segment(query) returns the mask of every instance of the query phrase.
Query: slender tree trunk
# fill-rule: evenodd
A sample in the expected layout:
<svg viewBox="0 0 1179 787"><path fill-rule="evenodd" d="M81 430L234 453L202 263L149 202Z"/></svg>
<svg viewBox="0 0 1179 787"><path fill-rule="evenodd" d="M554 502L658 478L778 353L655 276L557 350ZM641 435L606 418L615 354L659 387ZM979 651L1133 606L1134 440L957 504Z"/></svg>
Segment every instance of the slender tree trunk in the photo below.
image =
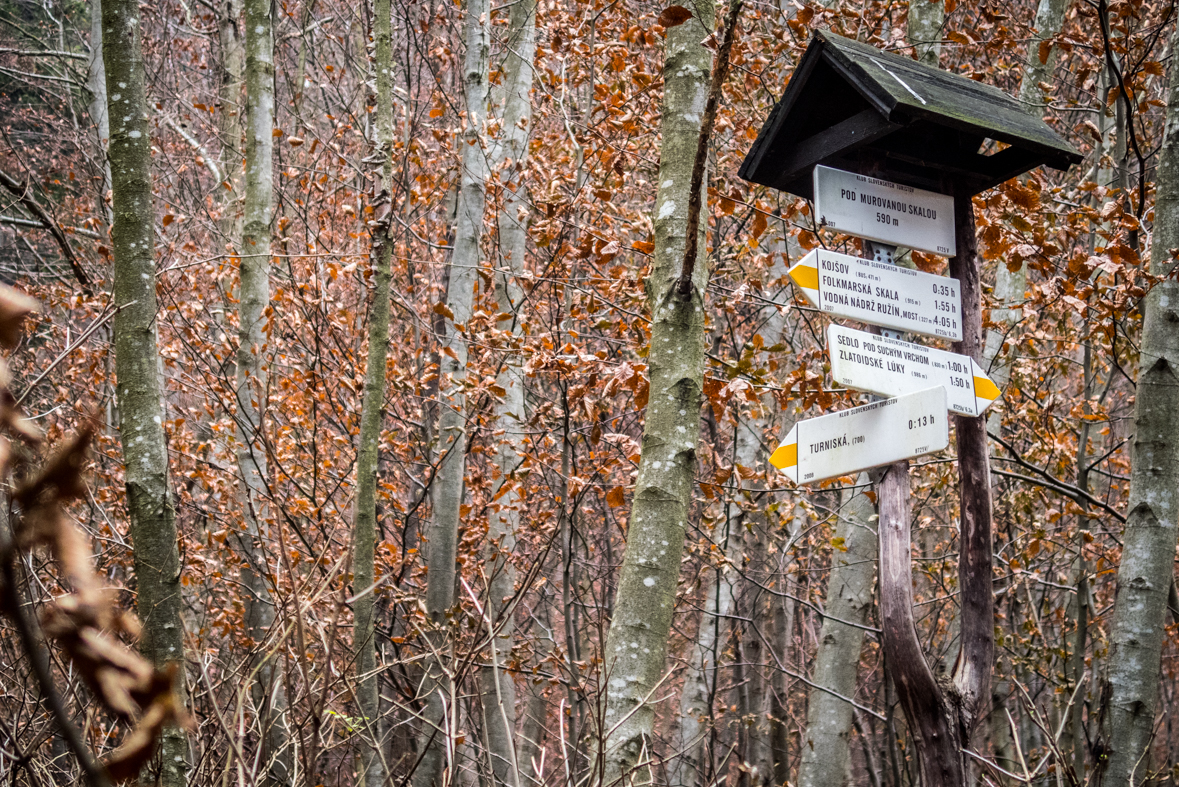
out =
<svg viewBox="0 0 1179 787"><path fill-rule="evenodd" d="M524 715L517 748L517 755L522 785L544 785L540 752L547 730L545 686L547 682L535 674L527 680L527 698L524 704ZM543 664L556 644L555 633L552 628L549 601L545 599L539 602L543 607L535 616L536 624L543 628L538 637L534 638L534 657L536 665Z"/></svg>
<svg viewBox="0 0 1179 787"><path fill-rule="evenodd" d="M836 528L833 552L818 648L814 660L812 682L848 698L855 695L864 630L843 622L866 625L874 602L877 547L872 525L876 507L864 491L844 491ZM853 706L827 692L812 689L809 693L806 730L797 782L798 787L841 787L850 764L850 738L854 721ZM870 480L867 474L861 474L858 483L865 489Z"/></svg>
<svg viewBox="0 0 1179 787"><path fill-rule="evenodd" d="M379 678L375 632L376 593L375 552L377 537L376 493L378 477L380 438L386 388L386 366L389 340L392 239L389 229L392 215L393 91L393 68L390 0L374 0L372 30L374 46L371 67L376 88L376 120L375 147L380 169L373 177L373 218L370 227L374 287L369 312L367 360L357 457L357 483L353 537L354 649L356 700L366 730L359 755L361 772L357 782L368 787L380 787L385 777L380 749L384 731L380 718Z"/></svg>
<svg viewBox="0 0 1179 787"><path fill-rule="evenodd" d="M987 329L982 361L983 367L1000 390L1007 390L1015 358L1005 353L1005 342L1022 318L1022 304L1026 297L1027 270L1025 265L1013 271L1001 262L997 267L992 295L991 327ZM1061 31L1069 0L1039 0L1035 17L1033 34L1028 42L1026 59L1018 98L1035 114L1040 114L1038 107L1044 103L1041 83L1050 81L1059 49L1051 44L1045 58L1040 60L1041 44L1053 38ZM994 757L1001 768L1014 771L1017 765L1011 741L1010 723L1005 711L1006 699L1010 694L1010 686L1004 681L999 681L992 687L990 725ZM987 417L988 432L997 434L1001 431L1002 407L993 407Z"/></svg>
<svg viewBox="0 0 1179 787"><path fill-rule="evenodd" d="M239 26L242 15L242 0L218 0L218 36L220 53L217 118L217 125L221 143L220 154L221 171L229 188L217 189L221 205L220 229L223 235L223 244L227 247L238 244L241 237L242 211L241 199L242 159L241 139L242 129L241 105L245 52Z"/></svg>
<svg viewBox="0 0 1179 787"><path fill-rule="evenodd" d="M243 226L240 248L239 339L236 374L237 461L241 478L240 494L245 530L242 541L245 558L242 571L246 629L259 653L266 651L264 646L275 619L272 578L267 559L269 539L268 472L264 423L268 390L267 348L269 332L270 285L269 281L273 178L272 174L274 99L273 31L270 0L247 0L244 5L245 17L246 124ZM260 655L252 692L262 731L267 780L277 784L288 783L292 774L285 725L285 687L274 661Z"/></svg>
<svg viewBox="0 0 1179 787"><path fill-rule="evenodd" d="M1177 528L1179 521L1179 446L1179 341L1175 326L1179 319L1179 283L1166 277L1147 294L1142 304L1143 324L1135 405L1135 431L1131 452L1131 481L1110 644L1108 665L1109 705L1106 716L1110 749L1102 784L1106 787L1129 787L1142 781L1146 768L1156 707L1167 598L1173 581ZM1172 60L1164 138L1156 172L1155 216L1150 265L1152 274L1167 277L1174 266L1169 250L1179 245L1179 67ZM1171 52L1179 51L1179 27L1171 39Z"/></svg>
<svg viewBox="0 0 1179 787"><path fill-rule="evenodd" d="M661 151L655 221L655 259L646 287L652 318L649 358L650 390L625 554L602 666L607 687L602 781L609 785L638 767L637 783L650 782L648 766L654 721L652 699L664 683L665 658L694 483L703 375L705 327L703 301L708 272L705 248L707 221L700 222L697 258L690 297L680 297L675 290L685 251L691 179L712 66L711 53L700 41L713 32L714 7L711 2L693 4L697 16L666 31Z"/></svg>
<svg viewBox="0 0 1179 787"><path fill-rule="evenodd" d="M501 271L495 278L498 315L511 315L506 326L511 339L496 385L504 392L495 407L496 430L504 432L495 457L497 475L492 499L497 500L489 517L487 617L490 625L500 627L492 638L489 664L481 672L482 701L488 750L496 787L520 787L526 763L518 759L515 743L515 683L508 667L513 641L513 620L505 605L515 592L516 570L511 558L515 550L522 498L513 474L524 456L525 388L518 343L523 334L519 309L525 297L517 278L524 272L529 210L522 182L528 159L527 143L531 120L531 91L535 45L535 0L523 0L510 7L507 35L508 52L504 69L502 140L494 149L491 165L499 171L504 188L503 208L497 219Z"/></svg>
<svg viewBox="0 0 1179 787"><path fill-rule="evenodd" d="M731 614L735 595L736 567L741 566L744 541L738 518L734 518L729 532L722 542L725 564L715 571L715 579L705 594L705 605L694 646L689 657L679 709L680 731L670 767L669 784L673 787L694 787L701 784L706 773L703 765L708 735L712 727L713 704L719 658L728 628L727 618Z"/></svg>
<svg viewBox="0 0 1179 787"><path fill-rule="evenodd" d="M96 158L100 163L102 174L102 181L98 190L100 209L108 228L113 222L110 206L104 203L106 191L111 187L111 174L108 150L110 130L103 51L102 0L90 0L91 25L90 44L90 57L87 79L87 86L90 97L88 105L88 113L94 124Z"/></svg>
<svg viewBox="0 0 1179 787"><path fill-rule="evenodd" d="M489 0L466 0L464 5L466 53L463 73L466 98L466 126L459 143L462 150L460 188L457 196L454 241L447 291L448 320L442 324L441 339L444 352L440 355L439 426L439 465L433 488L433 517L429 526L426 610L434 627L431 643L438 656L429 663L425 680L426 700L425 722L420 736L421 760L414 775L414 787L426 787L443 782L444 753L443 740L455 712L451 699L454 695L445 667L447 614L454 604L457 540L464 486L467 439L465 382L468 348L463 332L473 310L476 275L480 265L488 166L483 137L489 91Z"/></svg>
<svg viewBox="0 0 1179 787"><path fill-rule="evenodd" d="M146 657L158 665L179 661L175 689L185 701L181 574L174 507L170 492L156 324L157 313L150 138L138 0L106 0L102 6L103 48L109 117L114 120L109 136L114 220L112 238L115 313L114 320L118 407L137 590L137 610L143 625L141 647ZM163 787L185 787L191 762L185 731L171 726L161 737L156 765L145 770L144 780L158 780Z"/></svg>

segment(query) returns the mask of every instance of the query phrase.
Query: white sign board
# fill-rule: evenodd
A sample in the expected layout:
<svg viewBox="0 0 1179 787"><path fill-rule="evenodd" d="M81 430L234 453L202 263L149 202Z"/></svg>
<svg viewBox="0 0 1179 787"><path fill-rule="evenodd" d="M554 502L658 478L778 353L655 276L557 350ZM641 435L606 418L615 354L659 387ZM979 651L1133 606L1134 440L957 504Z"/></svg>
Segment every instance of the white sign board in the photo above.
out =
<svg viewBox="0 0 1179 787"><path fill-rule="evenodd" d="M971 357L848 328L830 323L827 332L832 377L835 381L850 388L886 396L894 396L910 393L933 386L944 386L948 411L974 417L980 416L1000 394L999 389Z"/></svg>
<svg viewBox="0 0 1179 787"><path fill-rule="evenodd" d="M820 224L844 233L888 244L907 246L945 256L953 256L956 252L953 197L823 166L815 166L814 171L814 204Z"/></svg>
<svg viewBox="0 0 1179 787"><path fill-rule="evenodd" d="M824 312L878 326L960 341L962 337L960 284L956 279L934 275L885 263L816 248L791 268L789 274L808 300Z"/></svg>
<svg viewBox="0 0 1179 787"><path fill-rule="evenodd" d="M797 484L811 483L946 449L949 439L945 388L935 387L803 421L796 424L770 459L771 463Z"/></svg>

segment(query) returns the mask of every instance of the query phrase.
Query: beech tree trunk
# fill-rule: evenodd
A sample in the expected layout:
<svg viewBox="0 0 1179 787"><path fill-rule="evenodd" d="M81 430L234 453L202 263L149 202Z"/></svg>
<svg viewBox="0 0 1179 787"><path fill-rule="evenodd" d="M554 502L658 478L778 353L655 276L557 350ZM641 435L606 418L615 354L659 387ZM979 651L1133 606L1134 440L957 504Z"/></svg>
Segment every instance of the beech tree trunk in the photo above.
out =
<svg viewBox="0 0 1179 787"><path fill-rule="evenodd" d="M1110 642L1108 677L1109 693L1106 735L1110 745L1103 781L1104 787L1128 787L1141 782L1146 772L1157 698L1167 599L1173 579L1179 509L1179 432L1175 419L1179 411L1179 331L1179 282L1166 277L1147 294L1142 304L1143 322L1134 417L1135 429L1131 452L1131 481ZM1173 59L1170 69L1164 138L1156 172L1156 195L1150 265L1152 274L1167 277L1174 265L1170 250L1179 246L1179 68ZM1179 51L1179 28L1170 41L1171 52Z"/></svg>
<svg viewBox="0 0 1179 787"><path fill-rule="evenodd" d="M157 313L150 135L138 0L105 0L102 5L102 46L110 126L109 149L114 222L112 229L113 280L116 388L137 593L137 611L143 626L141 650L157 666L179 661L175 689L185 703L181 574L174 506L170 488L156 322ZM172 726L163 731L156 760L144 775L166 787L185 787L191 763L187 737L183 730Z"/></svg>
<svg viewBox="0 0 1179 787"><path fill-rule="evenodd" d="M668 30L665 45L665 83L661 125L662 141L654 222L655 236L654 262L646 285L652 325L649 357L650 390L625 552L602 666L607 693L600 779L608 785L628 774L639 784L651 781L648 764L655 713L652 702L664 682L665 657L694 482L703 378L705 325L703 306L707 278L706 221L701 221L690 297L681 297L675 292L685 253L691 180L712 66L712 53L700 42L714 31L714 3L693 3L694 17Z"/></svg>
<svg viewBox="0 0 1179 787"><path fill-rule="evenodd" d="M358 783L370 787L380 787L385 777L380 748L384 730L381 721L375 626L376 597L375 552L377 537L377 513L376 498L381 430L386 389L386 370L389 340L391 263L393 240L389 229L392 215L393 92L393 71L390 0L374 0L372 23L373 51L371 65L376 91L375 158L379 159L379 171L374 173L373 186L370 257L374 286L369 310L368 344L356 468L357 480L353 535L353 603L356 701L365 729L361 750Z"/></svg>
<svg viewBox="0 0 1179 787"><path fill-rule="evenodd" d="M843 493L837 526L818 648L813 663L812 682L845 697L855 696L864 629L843 622L866 625L874 602L877 547L874 529L875 506L866 493L869 474L861 474L858 480L861 490L848 490ZM844 784L850 765L850 738L854 720L852 705L829 692L812 689L809 694L806 731L801 747L802 756L797 781L798 787L839 787Z"/></svg>
<svg viewBox="0 0 1179 787"><path fill-rule="evenodd" d="M262 729L266 777L271 783L286 784L292 775L284 715L286 708L285 687L273 660L264 656L265 645L275 618L272 577L267 560L269 539L268 468L264 422L268 389L267 350L269 331L270 284L269 280L273 177L272 173L274 97L273 31L270 0L245 0L246 99L244 205L240 257L239 328L236 376L237 463L241 477L240 498L244 522L242 580L247 631L260 657L251 692Z"/></svg>
<svg viewBox="0 0 1179 787"><path fill-rule="evenodd" d="M493 150L491 166L499 173L504 190L502 210L498 216L499 272L495 278L497 310L507 331L506 354L496 383L503 392L495 407L496 430L504 432L495 456L496 473L488 531L488 597L486 613L488 625L499 630L491 639L489 662L480 672L485 735L496 787L520 787L526 763L519 759L516 747L516 694L514 678L508 668L514 637L513 615L506 605L515 592L516 570L511 558L515 551L522 499L514 474L525 453L524 428L526 417L525 386L520 354L522 331L519 309L525 298L517 279L525 272L529 211L523 181L528 159L528 139L531 122L531 91L535 50L535 0L522 0L510 7L503 84L501 138Z"/></svg>
<svg viewBox="0 0 1179 787"><path fill-rule="evenodd" d="M1013 271L1002 260L997 266L991 300L990 322L995 325L987 330L981 365L999 389L1005 391L1009 385L1015 358L1006 351L1005 343L1022 319L1022 304L1026 297L1027 269L1024 265ZM1032 35L1028 42L1025 64L1020 86L1019 99L1032 114L1041 115L1044 98L1041 83L1050 82L1058 52L1056 45L1050 45L1045 60L1040 57L1041 43L1052 39L1061 31L1069 0L1038 0ZM992 688L990 725L994 757L998 765L1008 770L1014 770L1017 765L1011 739L1011 726L1005 711L1006 700L1012 689L1004 680L995 684ZM987 414L987 430L998 435L1001 429L1003 402L999 402Z"/></svg>
<svg viewBox="0 0 1179 787"><path fill-rule="evenodd" d="M218 36L220 55L220 81L218 88L217 126L220 137L220 169L229 188L218 188L217 192L221 205L221 219L219 223L225 247L237 246L241 237L242 209L241 201L242 157L241 141L242 123L241 103L245 53L239 26L242 15L242 0L218 0Z"/></svg>
<svg viewBox="0 0 1179 787"><path fill-rule="evenodd" d="M935 67L939 66L942 32L945 16L944 0L909 0L908 5L907 37L910 45L914 48L918 59L921 63Z"/></svg>
<svg viewBox="0 0 1179 787"><path fill-rule="evenodd" d="M433 487L433 514L428 531L428 563L426 609L433 627L431 642L439 658L430 659L425 678L426 708L420 743L420 761L413 778L415 787L442 784L445 751L442 743L457 712L446 667L448 613L454 604L457 540L463 494L467 441L465 381L468 349L463 331L473 312L475 282L481 261L488 159L483 138L489 92L489 0L464 0L466 54L463 71L467 114L460 146L462 150L460 184L457 197L454 240L447 291L448 319L442 322L439 399L439 464Z"/></svg>

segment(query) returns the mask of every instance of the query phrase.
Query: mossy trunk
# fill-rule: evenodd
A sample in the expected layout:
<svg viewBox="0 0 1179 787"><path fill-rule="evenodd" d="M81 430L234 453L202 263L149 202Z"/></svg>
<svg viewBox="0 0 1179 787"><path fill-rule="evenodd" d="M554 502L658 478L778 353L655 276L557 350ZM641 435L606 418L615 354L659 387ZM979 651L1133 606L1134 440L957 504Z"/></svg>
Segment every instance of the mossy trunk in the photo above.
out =
<svg viewBox="0 0 1179 787"><path fill-rule="evenodd" d="M392 243L390 227L392 212L392 160L394 129L391 0L374 0L372 20L373 53L371 65L376 91L375 145L379 168L373 178L373 216L370 223L372 279L373 286L368 319L368 344L357 458L353 538L353 563L355 692L359 714L365 726L359 746L360 772L357 783L366 787L380 787L384 780L384 764L380 756L383 727L380 717L379 677L375 633L376 590L375 551L377 536L377 491L380 441L387 381L386 374L390 325L390 296Z"/></svg>
<svg viewBox="0 0 1179 787"><path fill-rule="evenodd" d="M651 320L651 341L648 352L650 387L626 547L602 666L607 692L602 753L604 785L626 776L640 783L650 782L649 766L655 711L652 701L665 683L666 652L678 582L685 532L692 502L704 367L704 298L707 281L706 220L700 221L697 258L689 297L678 296L676 283L684 263L691 179L712 65L712 53L700 42L713 31L715 11L712 1L689 3L693 18L667 31L664 68L665 82L661 124L662 140L654 221L655 237L654 261L646 283Z"/></svg>
<svg viewBox="0 0 1179 787"><path fill-rule="evenodd" d="M141 647L146 657L158 665L184 661L180 565L174 507L169 483L162 386L156 328L157 308L150 138L138 0L106 0L102 5L102 45L110 127L109 151L114 222L111 232L113 264L116 390L137 591L137 610L144 626ZM154 762L143 772L142 781L158 781L164 787L185 787L191 763L187 737L181 728L165 729ZM176 690L185 697L183 669L177 671Z"/></svg>

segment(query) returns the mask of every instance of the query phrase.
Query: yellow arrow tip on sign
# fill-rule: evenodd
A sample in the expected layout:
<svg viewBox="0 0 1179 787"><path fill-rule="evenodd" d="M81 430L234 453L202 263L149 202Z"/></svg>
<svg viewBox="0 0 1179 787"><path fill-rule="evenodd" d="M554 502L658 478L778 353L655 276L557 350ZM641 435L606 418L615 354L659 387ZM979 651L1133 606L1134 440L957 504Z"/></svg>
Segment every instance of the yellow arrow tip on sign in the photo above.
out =
<svg viewBox="0 0 1179 787"><path fill-rule="evenodd" d="M770 463L779 470L784 470L797 464L798 448L797 443L780 445L769 458Z"/></svg>
<svg viewBox="0 0 1179 787"><path fill-rule="evenodd" d="M975 395L979 398L990 402L1000 397L1002 391L995 385L993 381L986 377L975 376L973 381L974 383Z"/></svg>
<svg viewBox="0 0 1179 787"><path fill-rule="evenodd" d="M792 267L789 271L790 276L798 286L804 289L817 290L819 286L819 279L818 270L816 266L799 263Z"/></svg>

